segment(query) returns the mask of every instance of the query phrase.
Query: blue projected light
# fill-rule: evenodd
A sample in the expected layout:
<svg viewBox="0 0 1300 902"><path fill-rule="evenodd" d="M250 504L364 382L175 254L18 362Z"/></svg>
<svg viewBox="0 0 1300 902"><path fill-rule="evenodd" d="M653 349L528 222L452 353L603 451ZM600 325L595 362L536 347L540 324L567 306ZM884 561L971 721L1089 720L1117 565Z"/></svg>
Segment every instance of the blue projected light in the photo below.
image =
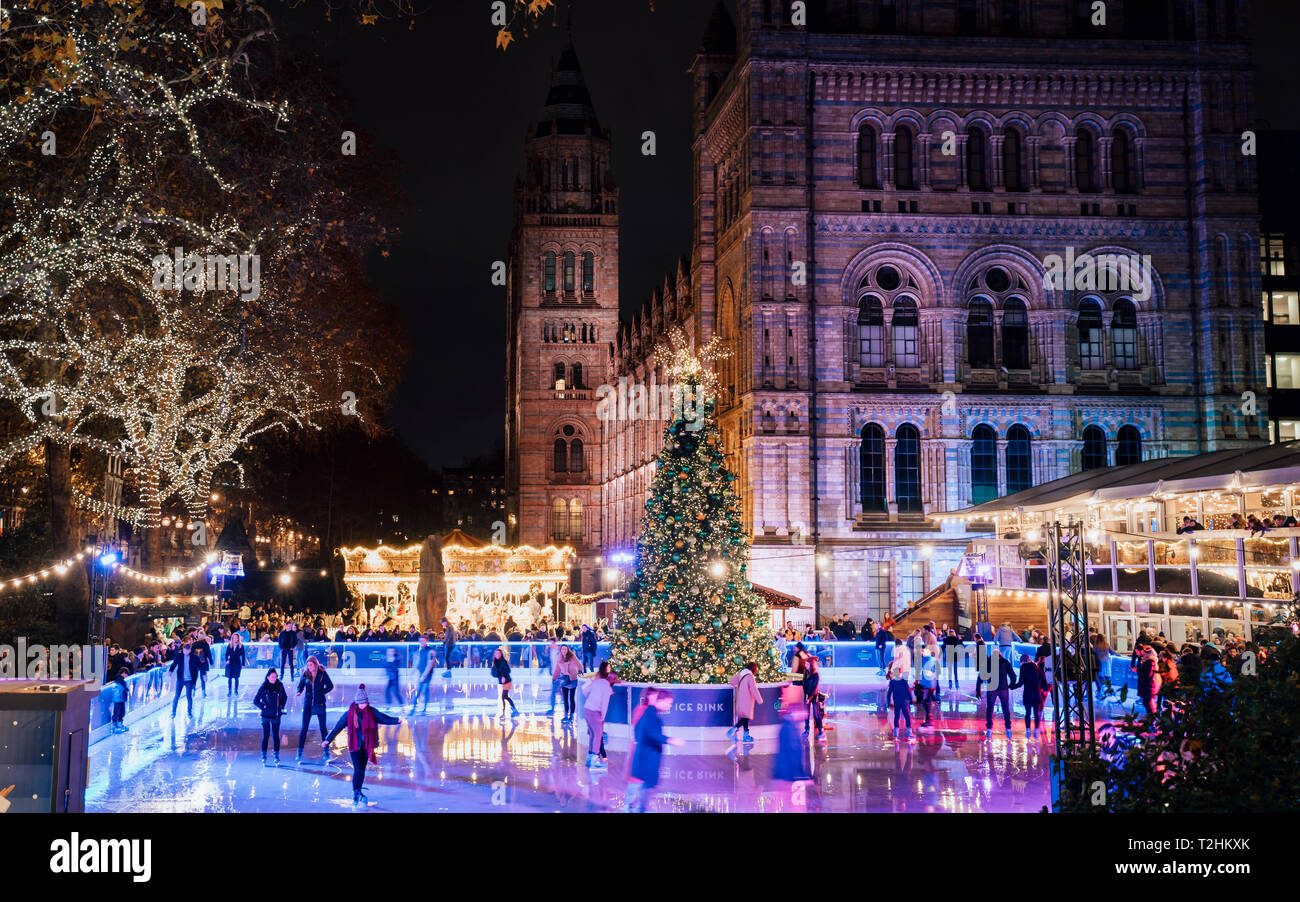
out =
<svg viewBox="0 0 1300 902"><path fill-rule="evenodd" d="M109 566L118 562L118 554L115 552L109 552L102 555L99 559L99 563L106 566Z"/></svg>

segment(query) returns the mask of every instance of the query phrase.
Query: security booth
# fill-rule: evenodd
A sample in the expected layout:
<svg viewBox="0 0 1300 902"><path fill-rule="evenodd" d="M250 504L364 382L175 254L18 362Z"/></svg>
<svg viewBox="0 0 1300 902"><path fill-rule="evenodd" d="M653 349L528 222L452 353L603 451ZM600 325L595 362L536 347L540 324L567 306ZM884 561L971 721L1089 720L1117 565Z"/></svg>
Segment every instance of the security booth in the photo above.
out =
<svg viewBox="0 0 1300 902"><path fill-rule="evenodd" d="M83 813L87 776L88 743L91 726L91 703L101 690L99 686L81 680L0 680L0 813Z"/></svg>

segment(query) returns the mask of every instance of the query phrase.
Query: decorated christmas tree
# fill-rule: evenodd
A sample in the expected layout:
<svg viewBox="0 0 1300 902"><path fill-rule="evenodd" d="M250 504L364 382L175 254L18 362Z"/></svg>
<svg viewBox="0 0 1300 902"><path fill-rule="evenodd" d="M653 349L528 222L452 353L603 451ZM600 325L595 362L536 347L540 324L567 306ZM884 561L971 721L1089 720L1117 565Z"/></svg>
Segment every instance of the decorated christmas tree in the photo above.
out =
<svg viewBox="0 0 1300 902"><path fill-rule="evenodd" d="M620 611L612 661L624 679L664 683L724 683L748 661L759 664L759 681L779 680L779 660L768 633L765 606L747 579L749 548L732 473L727 470L714 416L715 378L709 363L721 355L712 343L696 356L679 329L671 337L671 346L657 352L674 384L671 422L666 429L640 532L635 576L629 586L626 606Z"/></svg>

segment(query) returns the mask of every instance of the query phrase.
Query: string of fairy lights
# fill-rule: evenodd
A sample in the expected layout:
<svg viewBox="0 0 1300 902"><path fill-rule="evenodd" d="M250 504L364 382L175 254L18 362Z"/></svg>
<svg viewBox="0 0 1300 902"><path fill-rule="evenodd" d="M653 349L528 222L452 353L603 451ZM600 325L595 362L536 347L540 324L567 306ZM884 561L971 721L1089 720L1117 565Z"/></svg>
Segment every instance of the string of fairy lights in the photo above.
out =
<svg viewBox="0 0 1300 902"><path fill-rule="evenodd" d="M150 574L135 569L118 561L111 551L100 558L98 563L114 574L142 585L172 586L189 580L216 564L220 558L217 553L209 553L201 563L184 570L174 568L164 574ZM75 565L96 554L94 547L88 546L73 555L42 568L25 574L0 579L0 594L26 588L47 580L60 578L72 571ZM291 565L279 571L279 580L280 585L289 585L294 575L300 572L296 566ZM260 571L270 573L275 571L265 569L265 561L258 561ZM327 576L329 571L324 569L319 572L321 577Z"/></svg>

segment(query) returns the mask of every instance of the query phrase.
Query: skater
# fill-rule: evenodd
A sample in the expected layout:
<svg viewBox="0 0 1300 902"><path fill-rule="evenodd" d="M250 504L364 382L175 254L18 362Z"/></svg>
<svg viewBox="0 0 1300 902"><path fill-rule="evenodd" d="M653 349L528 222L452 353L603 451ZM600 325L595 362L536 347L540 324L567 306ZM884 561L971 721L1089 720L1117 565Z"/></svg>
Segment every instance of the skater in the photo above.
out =
<svg viewBox="0 0 1300 902"><path fill-rule="evenodd" d="M118 671L109 685L105 694L112 703L112 714L110 728L110 733L124 732L128 730L124 723L128 692L123 671Z"/></svg>
<svg viewBox="0 0 1300 902"><path fill-rule="evenodd" d="M808 764L808 752L802 741L803 725L809 715L799 687L787 686L782 691L781 716L782 720L778 740L778 750L772 773L772 780L790 784L792 797L795 784L811 780L811 775Z"/></svg>
<svg viewBox="0 0 1300 902"><path fill-rule="evenodd" d="M187 708L187 716L193 718L193 696L196 682L198 678L198 664L193 652L191 642L187 640L182 644L180 652L173 657L169 670L176 673L172 718L175 718L182 690L186 692Z"/></svg>
<svg viewBox="0 0 1300 902"><path fill-rule="evenodd" d="M322 740L326 734L326 699L328 694L334 687L331 679L316 657L312 655L309 659L297 687L297 695L301 697L306 689L307 696L303 703L302 712L301 728L298 740L296 762L301 763L306 735L313 715L317 716Z"/></svg>
<svg viewBox="0 0 1300 902"><path fill-rule="evenodd" d="M1012 716L1010 704L1010 690L1016 683L1015 676L1011 663L998 652L990 651L990 663L987 669L981 668L988 679L982 674L977 674L977 699L982 683L988 683L988 689L985 711L986 715L986 731L985 738L991 738L995 703L1001 702L1007 739L1011 738L1012 730ZM992 674L996 667L996 677Z"/></svg>
<svg viewBox="0 0 1300 902"><path fill-rule="evenodd" d="M931 708L935 701L939 686L937 663L937 659L931 646L926 645L922 651L920 672L918 681L920 700L924 710L925 719L920 728L927 728L931 726Z"/></svg>
<svg viewBox="0 0 1300 902"><path fill-rule="evenodd" d="M226 650L225 673L228 683L228 695L238 695L239 689L239 680L243 667L247 666L246 650L240 637L237 632L232 635Z"/></svg>
<svg viewBox="0 0 1300 902"><path fill-rule="evenodd" d="M975 668L975 682L974 689L976 699L980 698L982 685L981 674L990 671L990 666L986 660L989 653L989 649L981 633L977 631L974 635L973 660Z"/></svg>
<svg viewBox="0 0 1300 902"><path fill-rule="evenodd" d="M885 675L887 666L885 657L887 644L895 640L889 628L888 622L877 631L874 640L877 651L878 663L878 675Z"/></svg>
<svg viewBox="0 0 1300 902"><path fill-rule="evenodd" d="M595 676L586 682L583 706L584 719L587 725L589 743L587 759L587 768L602 770L607 768L607 757L604 742L604 722L608 706L613 690L609 661L601 661Z"/></svg>
<svg viewBox="0 0 1300 902"><path fill-rule="evenodd" d="M949 628L942 641L942 648L944 656L944 664L947 674L947 689L959 689L959 675L958 670L963 644L955 629Z"/></svg>
<svg viewBox="0 0 1300 902"><path fill-rule="evenodd" d="M377 764L375 752L378 742L378 724L393 725L400 724L400 718L393 717L370 707L365 684L360 684L353 702L328 735L322 739L322 749L327 754L330 745L335 737L346 728L348 739L348 746L354 770L352 782L354 794L353 799L354 804L363 803L366 799L363 790L367 762Z"/></svg>
<svg viewBox="0 0 1300 902"><path fill-rule="evenodd" d="M551 687L549 709L547 713L549 717L554 714L556 698L561 692L562 679L558 675L558 669L560 661L560 649L557 639L553 636L549 636L547 640L546 653L546 661L551 673Z"/></svg>
<svg viewBox="0 0 1300 902"><path fill-rule="evenodd" d="M457 636L456 631L445 616L441 621L443 629L443 656L445 669L442 677L447 678L451 677L451 669L453 664L452 655L455 645Z"/></svg>
<svg viewBox="0 0 1300 902"><path fill-rule="evenodd" d="M1020 660L1020 669L1018 678L1011 688L1023 688L1022 703L1025 710L1026 737L1033 738L1037 736L1041 723L1043 708L1049 689L1046 679L1038 663L1030 658L1028 654L1022 654Z"/></svg>
<svg viewBox="0 0 1300 902"><path fill-rule="evenodd" d="M289 672L291 680L296 674L296 663L295 650L297 642L297 637L293 622L287 622L279 634L277 642L280 652L280 672Z"/></svg>
<svg viewBox="0 0 1300 902"><path fill-rule="evenodd" d="M1156 653L1150 645L1143 645L1135 667L1131 668L1138 674L1137 692L1143 712L1149 716L1157 713L1157 702L1161 685L1158 660Z"/></svg>
<svg viewBox="0 0 1300 902"><path fill-rule="evenodd" d="M413 668L417 683L416 690L413 697L410 715L414 715L416 706L423 698L423 705L422 714L426 714L429 700L430 684L436 661L436 657L429 643L429 635L420 635L420 643L413 659Z"/></svg>
<svg viewBox="0 0 1300 902"><path fill-rule="evenodd" d="M506 703L510 705L513 717L518 717L520 712L509 695L512 688L510 661L500 646L494 650L490 666L491 675L496 678L499 688L501 713L500 717L504 720Z"/></svg>
<svg viewBox="0 0 1300 902"><path fill-rule="evenodd" d="M594 670L596 666L596 659L598 647L596 633L585 622L581 627L582 672L588 673Z"/></svg>
<svg viewBox="0 0 1300 902"><path fill-rule="evenodd" d="M580 668L580 663L570 647L566 645L560 647L559 658L551 679L559 681L563 700L564 713L561 723L572 723L576 713L575 695Z"/></svg>
<svg viewBox="0 0 1300 902"><path fill-rule="evenodd" d="M386 651L385 664L387 679L384 699L386 704L395 703L400 707L402 703L402 697L400 683L400 664L397 649L389 647Z"/></svg>
<svg viewBox="0 0 1300 902"><path fill-rule="evenodd" d="M658 786L662 753L664 745L683 746L685 741L676 737L668 737L663 730L661 715L672 709L673 695L667 690L646 688L646 705L635 725L634 736L635 741L630 768L627 795L628 811L644 813L649 794Z"/></svg>
<svg viewBox="0 0 1300 902"><path fill-rule="evenodd" d="M898 739L899 720L901 716L906 722L905 738L910 738L912 721L910 708L912 701L908 681L912 665L910 653L905 644L900 643L895 646L893 659L887 669L888 687L888 696L894 707L893 737Z"/></svg>
<svg viewBox="0 0 1300 902"><path fill-rule="evenodd" d="M815 724L817 740L824 739L824 713L823 694L819 692L820 671L818 658L806 650L801 642L796 647L796 671L803 674L802 686L805 704L809 712L809 718L804 725L804 736L808 735L810 727Z"/></svg>
<svg viewBox="0 0 1300 902"><path fill-rule="evenodd" d="M212 651L207 635L200 631L195 635L193 643L193 651L198 667L199 684L203 697L207 698L206 687L206 678L211 662Z"/></svg>
<svg viewBox="0 0 1300 902"><path fill-rule="evenodd" d="M726 734L729 739L733 738L739 729L743 733L742 742L747 743L755 742L749 731L749 725L754 716L756 705L763 701L756 683L757 663L749 661L730 681L735 693L734 707L736 714L736 721Z"/></svg>
<svg viewBox="0 0 1300 902"><path fill-rule="evenodd" d="M287 693L283 684L279 681L277 669L271 667L253 700L253 704L260 710L262 728L261 757L264 767L267 762L267 748L268 738L273 738L274 765L279 766L280 730L281 718L288 702Z"/></svg>

